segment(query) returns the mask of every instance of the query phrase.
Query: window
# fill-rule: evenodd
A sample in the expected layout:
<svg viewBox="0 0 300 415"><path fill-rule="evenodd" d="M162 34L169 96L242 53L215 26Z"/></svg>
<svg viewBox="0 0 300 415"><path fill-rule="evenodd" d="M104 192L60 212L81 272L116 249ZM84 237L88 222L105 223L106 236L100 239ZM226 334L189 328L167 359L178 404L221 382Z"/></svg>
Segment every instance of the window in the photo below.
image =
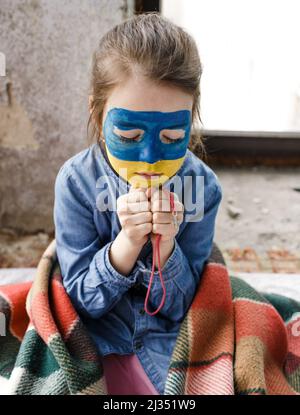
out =
<svg viewBox="0 0 300 415"><path fill-rule="evenodd" d="M203 73L201 83L201 115L204 129L211 130L291 132L300 131L300 26L299 22L300 10L300 2L295 0L161 0L161 13L191 33L197 42L203 67Z"/></svg>

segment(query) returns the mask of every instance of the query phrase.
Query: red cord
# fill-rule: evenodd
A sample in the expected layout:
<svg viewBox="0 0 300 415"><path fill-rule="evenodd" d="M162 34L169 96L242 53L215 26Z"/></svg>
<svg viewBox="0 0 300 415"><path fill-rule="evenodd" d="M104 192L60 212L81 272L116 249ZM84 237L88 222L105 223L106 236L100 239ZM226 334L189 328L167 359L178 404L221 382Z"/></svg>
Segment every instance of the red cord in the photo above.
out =
<svg viewBox="0 0 300 415"><path fill-rule="evenodd" d="M158 234L155 237L155 242L154 246L152 264L152 268L150 280L145 300L144 307L146 312L151 316L157 314L163 306L166 296L166 291L164 282L163 277L161 272L160 255L160 249L159 245L160 245L161 236L162 235ZM159 274L163 291L163 297L159 306L156 311L152 312L149 312L147 306L148 299L150 294L154 273L155 267L155 261L157 255ZM172 193L170 193L170 200L171 210L173 213L175 208L174 205L174 197Z"/></svg>

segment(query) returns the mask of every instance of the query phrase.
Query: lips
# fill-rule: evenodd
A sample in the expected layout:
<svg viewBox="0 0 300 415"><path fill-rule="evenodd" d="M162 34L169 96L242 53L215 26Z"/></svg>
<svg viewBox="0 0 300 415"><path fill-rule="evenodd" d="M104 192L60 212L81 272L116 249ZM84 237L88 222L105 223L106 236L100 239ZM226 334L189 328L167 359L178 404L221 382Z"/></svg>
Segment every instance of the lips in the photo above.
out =
<svg viewBox="0 0 300 415"><path fill-rule="evenodd" d="M162 175L160 174L162 173L146 172L136 172L136 174L148 177L153 177Z"/></svg>

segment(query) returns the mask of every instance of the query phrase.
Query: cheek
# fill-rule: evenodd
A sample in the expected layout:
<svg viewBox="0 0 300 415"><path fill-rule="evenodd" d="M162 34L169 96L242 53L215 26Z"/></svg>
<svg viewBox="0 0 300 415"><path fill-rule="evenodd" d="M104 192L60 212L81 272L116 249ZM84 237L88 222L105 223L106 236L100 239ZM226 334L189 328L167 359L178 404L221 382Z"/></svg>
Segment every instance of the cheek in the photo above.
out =
<svg viewBox="0 0 300 415"><path fill-rule="evenodd" d="M117 158L123 160L131 160L132 145L131 143L127 143L125 142L117 136L115 135L111 129L107 129L105 134L105 138L106 144L111 154Z"/></svg>

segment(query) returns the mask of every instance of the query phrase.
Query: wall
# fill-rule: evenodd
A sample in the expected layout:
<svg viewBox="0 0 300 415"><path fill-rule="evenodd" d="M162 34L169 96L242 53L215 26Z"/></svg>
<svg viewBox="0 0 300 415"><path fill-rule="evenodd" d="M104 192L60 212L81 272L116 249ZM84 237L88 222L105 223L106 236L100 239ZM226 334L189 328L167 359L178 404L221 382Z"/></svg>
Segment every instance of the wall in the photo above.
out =
<svg viewBox="0 0 300 415"><path fill-rule="evenodd" d="M53 187L55 178L59 168L65 160L87 146L86 127L88 116L88 90L92 52L97 45L101 35L128 15L131 11L132 2L128 0L33 0L29 1L13 0L1 0L0 15L0 50L6 56L6 77L0 76L0 229L7 228L24 232L53 231L52 213L53 209Z"/></svg>

